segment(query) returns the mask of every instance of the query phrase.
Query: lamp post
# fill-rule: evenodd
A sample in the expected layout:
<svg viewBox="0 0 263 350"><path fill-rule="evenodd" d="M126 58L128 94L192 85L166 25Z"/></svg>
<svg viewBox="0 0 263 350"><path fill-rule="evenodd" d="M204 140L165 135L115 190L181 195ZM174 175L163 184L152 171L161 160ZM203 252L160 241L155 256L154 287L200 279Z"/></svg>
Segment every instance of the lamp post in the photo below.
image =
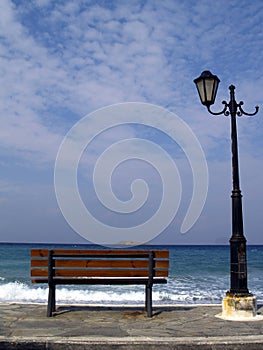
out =
<svg viewBox="0 0 263 350"><path fill-rule="evenodd" d="M236 116L243 116L241 115L251 116L255 115L260 108L256 105L254 113L247 113L242 109L243 101L237 103L235 99L235 86L229 86L230 94L230 100L228 104L225 100L221 103L225 106L221 112L215 112L211 111L210 106L214 104L218 87L220 81L218 77L209 71L204 71L200 76L194 80L200 97L201 103L206 106L210 114L217 115L221 115L230 116L231 122L232 165L232 177L233 185L231 199L232 197L232 235L230 239L230 288L223 301L223 315L233 317L240 315L255 316L256 310L256 302L255 298L249 291L247 285L247 271L246 248L246 239L243 230L242 197L239 181L238 148L237 135Z"/></svg>

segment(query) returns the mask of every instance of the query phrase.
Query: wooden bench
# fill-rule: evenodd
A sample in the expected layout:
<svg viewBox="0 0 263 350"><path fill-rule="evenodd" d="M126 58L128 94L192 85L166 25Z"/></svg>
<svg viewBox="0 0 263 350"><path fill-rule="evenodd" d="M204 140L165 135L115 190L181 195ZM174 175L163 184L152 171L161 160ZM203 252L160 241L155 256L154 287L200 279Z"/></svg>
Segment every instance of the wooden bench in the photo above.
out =
<svg viewBox="0 0 263 350"><path fill-rule="evenodd" d="M32 283L48 283L49 289L47 312L47 316L51 317L56 309L56 299L55 297L56 285L67 285L71 284L90 285L145 285L145 305L148 317L152 317L152 288L154 284L166 284L167 282L169 263L169 251L165 250L107 250L55 249L51 250L45 249L31 249L31 279Z"/></svg>

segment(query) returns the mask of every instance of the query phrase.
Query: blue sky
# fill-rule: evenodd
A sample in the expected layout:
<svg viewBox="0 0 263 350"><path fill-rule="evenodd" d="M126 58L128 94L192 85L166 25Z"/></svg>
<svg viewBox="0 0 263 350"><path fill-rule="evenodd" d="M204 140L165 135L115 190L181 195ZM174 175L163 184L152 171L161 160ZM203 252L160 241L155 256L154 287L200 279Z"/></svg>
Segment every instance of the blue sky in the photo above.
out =
<svg viewBox="0 0 263 350"><path fill-rule="evenodd" d="M161 197L160 176L143 161L134 159L117 168L112 180L112 189L121 200L129 200L131 182L137 178L145 178L149 185L148 209L125 216L108 211L99 203L92 185L92 168L100 154L112 143L129 138L146 138L160 145L170 154L178 167L182 182L182 198L180 207L174 219L156 239L156 243L187 244L227 244L231 234L231 178L230 123L228 116L211 116L200 103L193 81L204 70L209 69L220 78L217 101L212 110L218 111L222 109L221 101L229 99L228 85L235 84L237 101L244 100L244 110L253 113L255 104L260 106L260 112L253 118L238 118L240 170L245 232L249 244L263 244L261 229L263 225L262 152L262 101L263 75L262 60L263 34L262 30L263 14L263 4L261 0L234 0L194 1L190 0L106 1L1 0L0 5L0 47L1 53L0 68L1 74L0 103L0 164L1 168L0 187L0 242L38 242L77 243L86 241L68 225L57 203L54 187L54 166L59 147L67 132L86 115L109 105L128 102L140 102L158 105L176 114L190 126L202 146L207 162L209 174L209 184L206 203L198 221L186 234L180 234L180 227L190 202L193 185L191 169L180 147L159 130L131 124L116 127L100 135L86 151L80 162L79 185L83 200L100 219L125 227L149 218L157 207Z"/></svg>

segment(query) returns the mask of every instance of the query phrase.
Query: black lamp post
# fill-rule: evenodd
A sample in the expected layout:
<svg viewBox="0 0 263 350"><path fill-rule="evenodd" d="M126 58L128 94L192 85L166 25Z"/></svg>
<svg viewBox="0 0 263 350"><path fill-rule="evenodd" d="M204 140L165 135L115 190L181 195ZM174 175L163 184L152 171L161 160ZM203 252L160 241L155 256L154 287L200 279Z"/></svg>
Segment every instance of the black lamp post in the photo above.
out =
<svg viewBox="0 0 263 350"><path fill-rule="evenodd" d="M214 75L209 71L203 71L200 77L194 79L202 104L206 106L210 114L217 115L223 114L231 117L231 131L232 153L232 175L233 179L232 200L232 235L230 239L230 271L231 275L230 280L230 289L227 295L234 296L252 296L247 287L247 272L246 249L246 239L243 232L242 201L242 196L239 184L238 148L237 137L236 116L243 116L241 115L251 116L255 115L259 109L258 105L255 108L255 112L250 114L245 112L242 107L243 101L237 103L235 99L235 86L229 86L230 94L230 102L223 101L224 107L221 112L212 112L210 107L215 101L218 85L220 81L218 77Z"/></svg>

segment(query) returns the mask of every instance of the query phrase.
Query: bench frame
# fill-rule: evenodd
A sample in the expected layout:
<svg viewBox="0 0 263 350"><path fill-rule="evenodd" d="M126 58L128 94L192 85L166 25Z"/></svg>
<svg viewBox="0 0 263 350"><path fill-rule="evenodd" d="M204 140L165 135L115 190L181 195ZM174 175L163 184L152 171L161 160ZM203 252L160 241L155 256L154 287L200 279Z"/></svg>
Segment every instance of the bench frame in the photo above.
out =
<svg viewBox="0 0 263 350"><path fill-rule="evenodd" d="M145 307L147 311L147 316L152 318L152 288L154 284L166 284L167 282L169 263L169 251L159 250L88 250L56 249L52 250L44 249L31 249L31 273L32 283L48 283L49 289L47 311L47 316L51 318L56 310L56 285L69 285L73 284L86 285L145 285ZM86 265L80 269L73 266L75 261L78 265L80 260ZM126 268L118 268L118 263L128 265L130 266ZM60 267L70 262L71 266ZM93 266L90 269L89 265Z"/></svg>

